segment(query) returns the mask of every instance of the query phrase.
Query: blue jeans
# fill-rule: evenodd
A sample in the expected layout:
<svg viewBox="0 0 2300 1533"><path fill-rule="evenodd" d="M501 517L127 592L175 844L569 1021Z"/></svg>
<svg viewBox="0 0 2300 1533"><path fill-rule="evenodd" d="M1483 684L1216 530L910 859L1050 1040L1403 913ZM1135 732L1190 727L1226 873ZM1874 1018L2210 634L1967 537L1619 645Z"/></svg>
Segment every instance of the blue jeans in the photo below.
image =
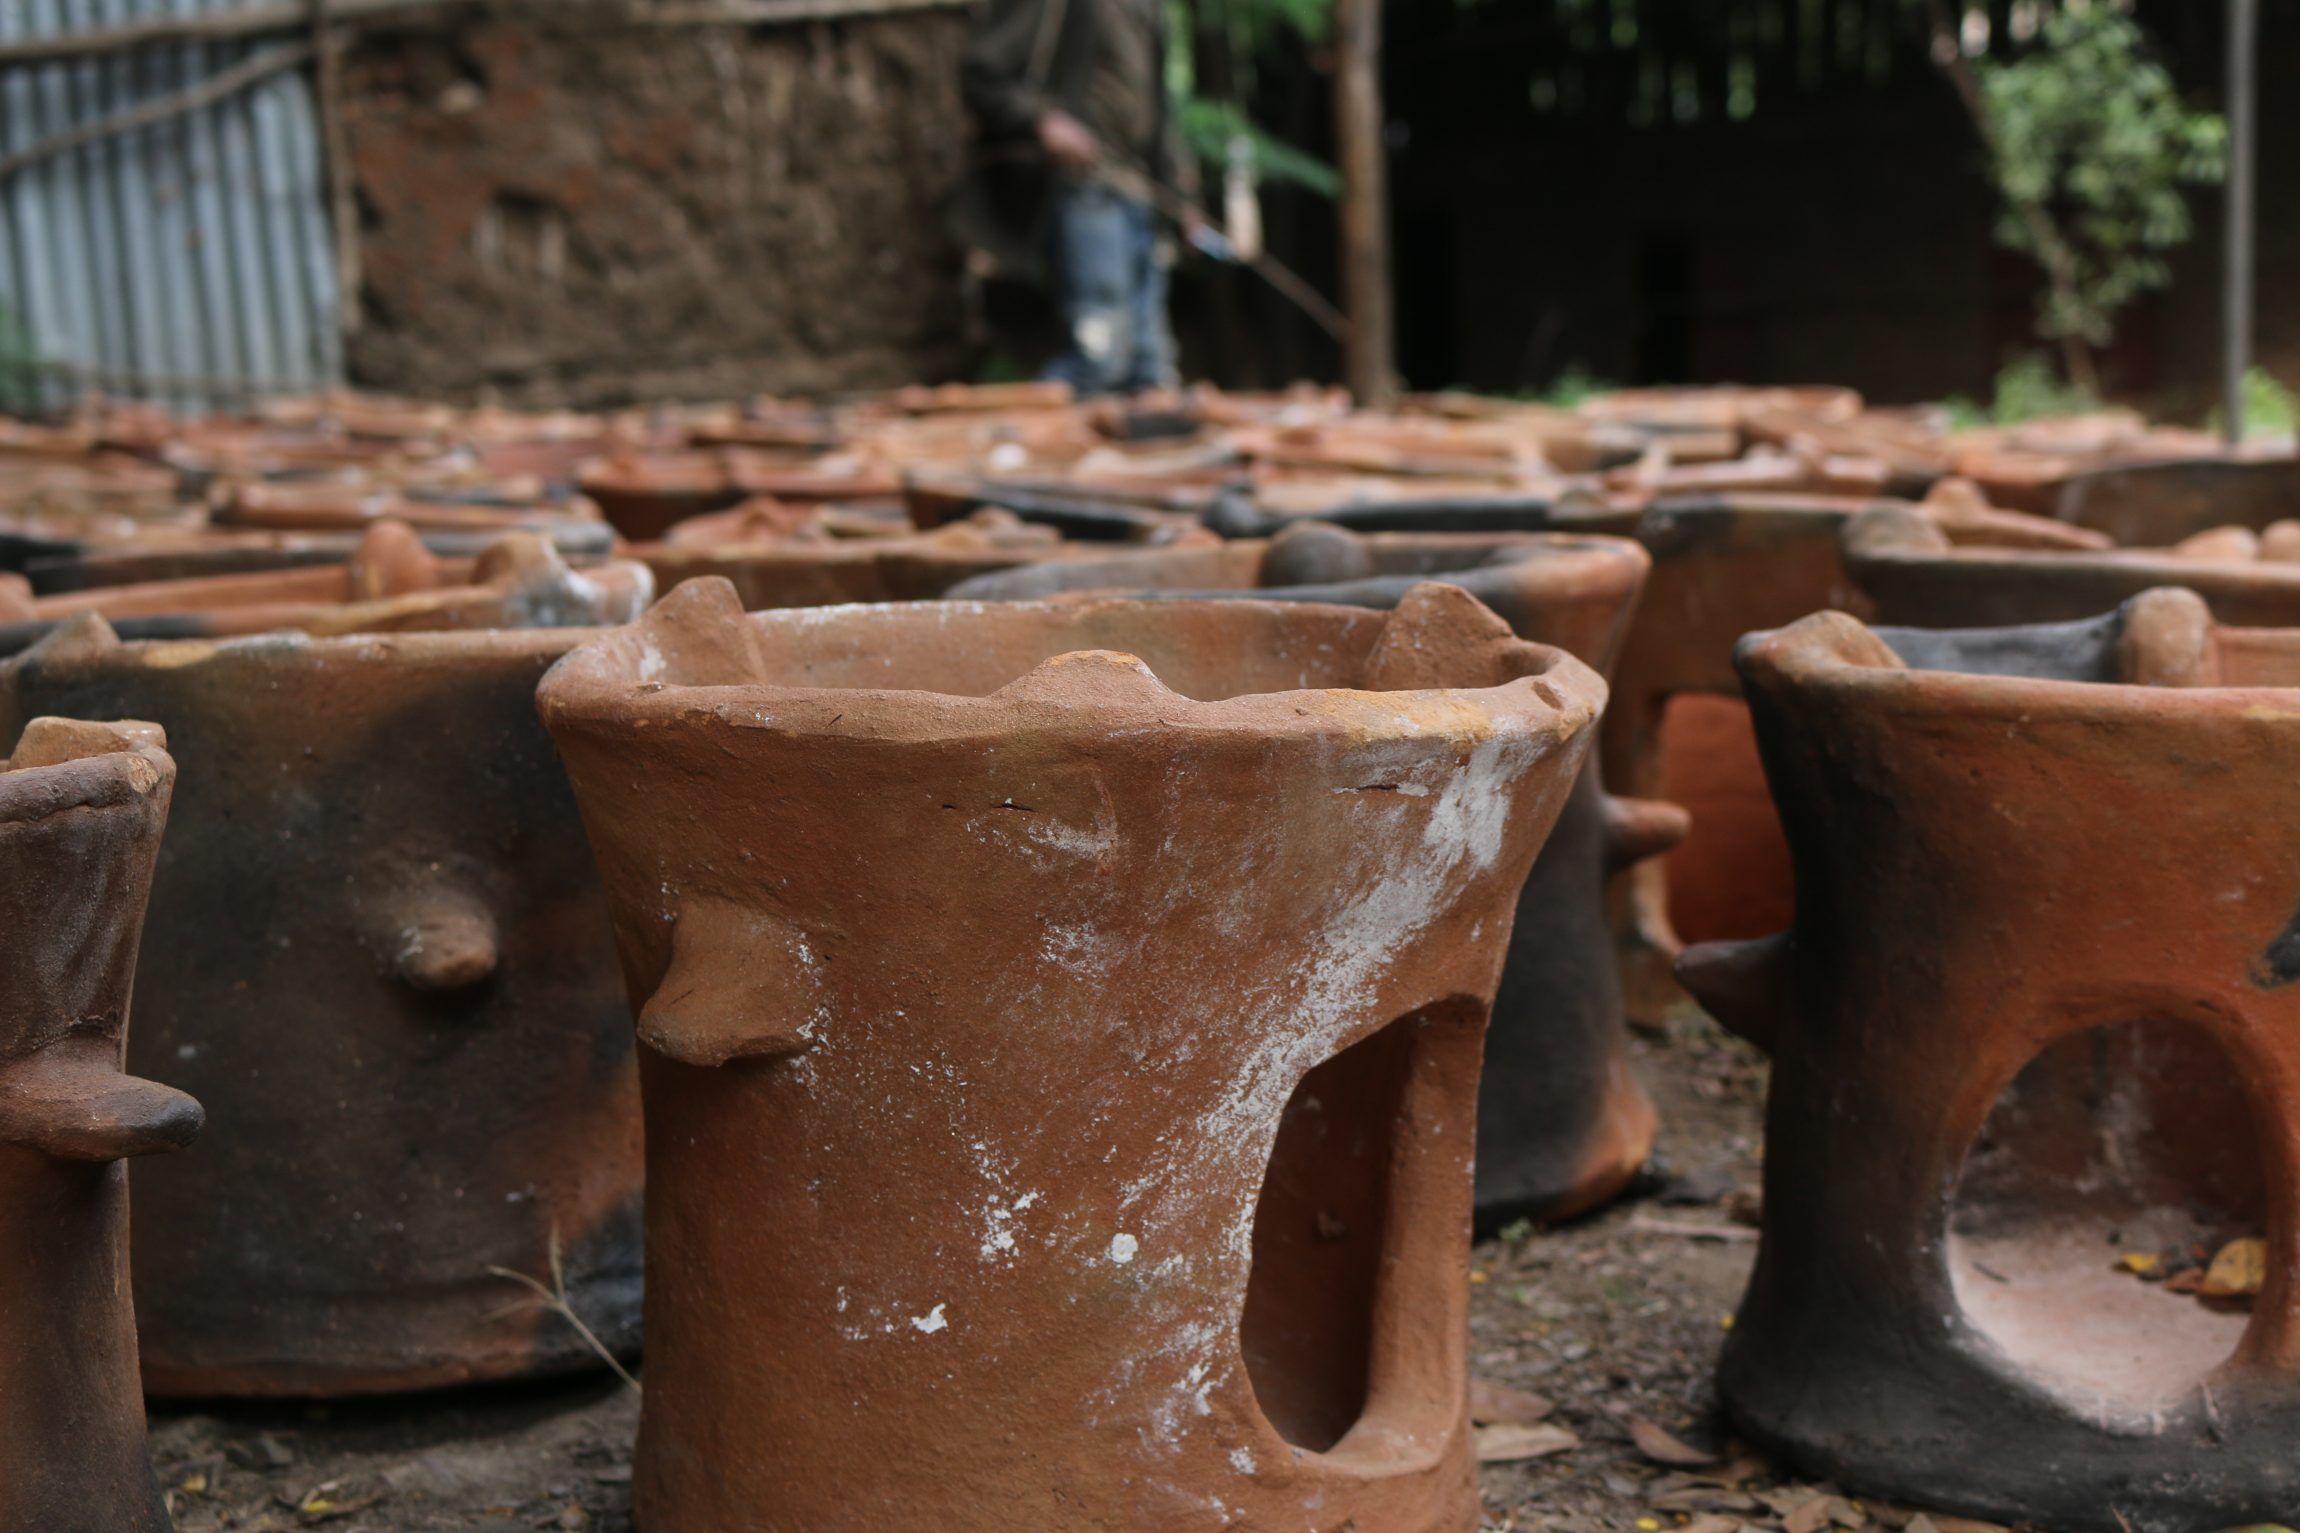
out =
<svg viewBox="0 0 2300 1533"><path fill-rule="evenodd" d="M1069 346L1044 370L1046 379L1068 382L1081 395L1169 386L1179 381L1167 311L1168 273L1159 250L1153 210L1098 184L1066 185L1056 192L1051 223L1050 268Z"/></svg>

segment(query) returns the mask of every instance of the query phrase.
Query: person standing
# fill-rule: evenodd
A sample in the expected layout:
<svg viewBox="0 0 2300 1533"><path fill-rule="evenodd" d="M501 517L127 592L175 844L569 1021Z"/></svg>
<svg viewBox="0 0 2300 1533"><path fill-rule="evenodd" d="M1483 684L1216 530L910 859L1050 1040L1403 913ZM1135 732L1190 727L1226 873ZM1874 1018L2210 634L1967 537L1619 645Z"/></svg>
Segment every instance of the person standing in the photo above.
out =
<svg viewBox="0 0 2300 1533"><path fill-rule="evenodd" d="M1165 73L1166 32L1162 0L989 0L975 26L961 63L961 90L976 119L985 162L1021 163L1036 172L1021 215L1042 255L1066 335L1066 349L1046 368L1045 377L1068 382L1082 395L1170 386L1179 380L1166 301L1171 254L1153 207L1144 199L1145 177L1194 199L1194 167L1182 150Z"/></svg>

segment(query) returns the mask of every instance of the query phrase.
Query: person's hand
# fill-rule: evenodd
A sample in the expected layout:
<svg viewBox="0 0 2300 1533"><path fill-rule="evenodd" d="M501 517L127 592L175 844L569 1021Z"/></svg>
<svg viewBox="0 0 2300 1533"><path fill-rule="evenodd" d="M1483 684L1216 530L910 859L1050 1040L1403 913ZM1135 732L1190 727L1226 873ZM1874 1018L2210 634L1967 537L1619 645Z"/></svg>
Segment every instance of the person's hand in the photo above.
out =
<svg viewBox="0 0 2300 1533"><path fill-rule="evenodd" d="M1090 168L1099 157L1099 146L1092 132L1074 117L1060 110L1049 110L1037 120L1037 137L1041 146L1055 164L1072 169Z"/></svg>

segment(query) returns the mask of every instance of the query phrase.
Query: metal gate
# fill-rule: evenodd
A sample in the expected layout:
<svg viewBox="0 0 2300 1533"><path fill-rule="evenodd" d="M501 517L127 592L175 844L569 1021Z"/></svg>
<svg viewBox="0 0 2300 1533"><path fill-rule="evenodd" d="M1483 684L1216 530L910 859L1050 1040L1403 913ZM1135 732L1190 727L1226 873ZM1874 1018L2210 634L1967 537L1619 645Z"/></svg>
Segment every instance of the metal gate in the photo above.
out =
<svg viewBox="0 0 2300 1533"><path fill-rule="evenodd" d="M181 410L210 409L338 384L344 374L339 299L322 139L308 66L310 42L275 34L166 44L42 62L0 65L0 406L54 410L91 391L158 400ZM236 0L0 0L0 45L236 9Z"/></svg>

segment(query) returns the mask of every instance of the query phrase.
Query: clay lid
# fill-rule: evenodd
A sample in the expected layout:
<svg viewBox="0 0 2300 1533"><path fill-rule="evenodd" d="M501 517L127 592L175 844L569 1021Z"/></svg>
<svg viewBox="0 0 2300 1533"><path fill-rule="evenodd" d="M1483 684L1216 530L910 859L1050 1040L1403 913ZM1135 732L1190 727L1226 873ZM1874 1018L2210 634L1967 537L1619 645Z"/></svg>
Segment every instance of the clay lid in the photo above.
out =
<svg viewBox="0 0 2300 1533"><path fill-rule="evenodd" d="M1357 743L1389 739L1435 753L1506 733L1563 740L1586 726L1604 705L1605 685L1595 673L1563 652L1516 639L1502 621L1458 588L1433 582L1417 585L1391 613L1265 602L920 603L743 613L730 582L712 577L686 582L634 624L590 641L551 669L538 690L539 707L552 729L619 735L661 724L805 731L918 742L1025 729L1096 733L1223 728L1305 739L1339 734Z"/></svg>

